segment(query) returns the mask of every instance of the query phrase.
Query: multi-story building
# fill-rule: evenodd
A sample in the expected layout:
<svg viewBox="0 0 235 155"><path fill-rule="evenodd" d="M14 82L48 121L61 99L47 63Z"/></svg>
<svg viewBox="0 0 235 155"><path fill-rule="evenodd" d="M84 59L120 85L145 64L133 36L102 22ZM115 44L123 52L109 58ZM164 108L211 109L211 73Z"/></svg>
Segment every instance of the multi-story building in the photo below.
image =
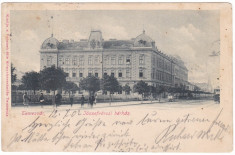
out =
<svg viewBox="0 0 235 155"><path fill-rule="evenodd" d="M128 40L115 40L117 39L104 40L101 31L91 31L90 35L88 40L84 39L79 41L69 40L58 41L57 39L52 36L44 41L40 50L40 65L41 69L54 65L63 69L68 75L67 80L72 81L78 84L81 79L88 76L93 75L100 78L104 75L111 75L117 78L121 85L129 84L132 88L134 84L142 80L153 86L158 86L162 85L172 87L184 85L188 82L188 70L184 65L183 61L167 55L158 50L153 40L145 34L145 31L135 38Z"/></svg>

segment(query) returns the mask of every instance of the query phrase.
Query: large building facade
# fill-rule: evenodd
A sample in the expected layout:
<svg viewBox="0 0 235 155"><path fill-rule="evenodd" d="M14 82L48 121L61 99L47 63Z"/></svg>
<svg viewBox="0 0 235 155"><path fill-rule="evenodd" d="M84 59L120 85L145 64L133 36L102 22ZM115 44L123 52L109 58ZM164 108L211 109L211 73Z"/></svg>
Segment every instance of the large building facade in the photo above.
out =
<svg viewBox="0 0 235 155"><path fill-rule="evenodd" d="M68 40L59 41L52 36L44 41L40 50L40 69L54 65L63 69L68 75L66 80L74 82L79 85L81 79L91 75L101 78L105 75L111 75L117 78L121 85L127 84L131 87L140 80L144 81L150 85L155 86L179 87L188 84L188 71L182 60L166 55L157 49L155 42L150 37L145 34L145 31L135 38L128 40L115 40L117 39L104 40L101 31L97 30L98 31L91 31L90 35L88 39L81 39L80 41Z"/></svg>

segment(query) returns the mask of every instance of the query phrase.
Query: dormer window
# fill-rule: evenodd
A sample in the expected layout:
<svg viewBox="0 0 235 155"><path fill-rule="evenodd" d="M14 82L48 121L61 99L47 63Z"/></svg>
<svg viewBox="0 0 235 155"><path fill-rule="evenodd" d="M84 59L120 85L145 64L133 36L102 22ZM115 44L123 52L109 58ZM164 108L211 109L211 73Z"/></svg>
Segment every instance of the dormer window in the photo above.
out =
<svg viewBox="0 0 235 155"><path fill-rule="evenodd" d="M153 43L154 41L148 36L143 32L141 35L137 36L134 42L134 47L153 47Z"/></svg>
<svg viewBox="0 0 235 155"><path fill-rule="evenodd" d="M141 46L146 46L146 41L144 40L140 40L138 41L140 45Z"/></svg>
<svg viewBox="0 0 235 155"><path fill-rule="evenodd" d="M47 46L51 48L54 48L54 44L50 43L47 43Z"/></svg>
<svg viewBox="0 0 235 155"><path fill-rule="evenodd" d="M51 37L47 39L43 42L43 43L41 47L41 49L57 49L57 47L59 43L60 42L56 39L52 37Z"/></svg>

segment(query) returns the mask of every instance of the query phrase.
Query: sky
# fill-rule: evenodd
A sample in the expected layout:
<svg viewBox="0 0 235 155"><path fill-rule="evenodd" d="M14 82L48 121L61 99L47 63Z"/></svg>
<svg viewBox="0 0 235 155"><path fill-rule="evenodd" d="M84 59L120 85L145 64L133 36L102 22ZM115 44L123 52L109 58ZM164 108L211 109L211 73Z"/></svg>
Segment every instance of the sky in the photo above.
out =
<svg viewBox="0 0 235 155"><path fill-rule="evenodd" d="M178 56L185 62L185 65L189 70L188 74L190 82L201 83L210 81L213 87L216 87L219 83L218 79L219 75L219 56L211 56L213 52L217 52L220 51L220 26L219 11L191 10L173 10L129 11L74 11L27 11L11 11L10 19L11 21L11 41L12 63L16 67L19 78L24 72L33 71L40 71L40 47L44 40L50 37L52 32L56 38L60 41L64 39L73 40L77 41L81 39L88 39L91 29L101 30L104 40L113 39L129 39L137 37L144 29L146 34L151 37L155 41L157 48L167 55ZM53 20L51 20L51 16L53 16Z"/></svg>

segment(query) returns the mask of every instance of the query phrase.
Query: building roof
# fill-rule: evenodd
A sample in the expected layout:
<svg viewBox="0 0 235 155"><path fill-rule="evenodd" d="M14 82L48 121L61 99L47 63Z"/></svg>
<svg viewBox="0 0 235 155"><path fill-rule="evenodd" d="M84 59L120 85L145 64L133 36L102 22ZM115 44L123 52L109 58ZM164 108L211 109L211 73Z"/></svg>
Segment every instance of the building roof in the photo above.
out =
<svg viewBox="0 0 235 155"><path fill-rule="evenodd" d="M43 43L41 47L41 49L57 49L59 44L59 41L55 38L53 37L53 33L51 37L46 39Z"/></svg>
<svg viewBox="0 0 235 155"><path fill-rule="evenodd" d="M92 49L96 48L113 49L129 49L133 47L148 47L155 48L155 44L153 40L147 35L146 36L145 31L134 39L126 40L120 40L112 39L104 41L102 37L102 35L101 31L97 30L96 31L92 30L88 40L86 39L82 39L79 41L74 41L64 40L59 42L56 38L53 37L53 35L49 38L46 39L43 43L41 47L41 49L49 49L68 50L75 50Z"/></svg>
<svg viewBox="0 0 235 155"><path fill-rule="evenodd" d="M130 47L134 47L133 46L134 41L132 40L110 40L108 41L104 41L103 44L103 48L106 49L129 49Z"/></svg>
<svg viewBox="0 0 235 155"><path fill-rule="evenodd" d="M149 36L145 34L144 30L143 33L139 35L135 38L128 40L120 40L112 39L104 41L102 37L102 32L98 30L94 31L95 30L92 30L88 40L86 39L81 39L80 41L68 40L64 40L59 42L57 39L53 37L53 33L51 37L46 39L43 43L41 47L41 49L48 49L69 50L82 50L98 48L109 49L129 49L134 48L135 50L136 46L138 49L145 48L153 48L157 49L155 46L155 42ZM180 57L174 56L168 56L158 50L155 50L161 55L166 58L168 58L177 64L184 69L187 70L187 69Z"/></svg>
<svg viewBox="0 0 235 155"><path fill-rule="evenodd" d="M134 42L134 47L152 47L154 42L149 36L145 34L145 31L143 31L143 33L136 37L135 41Z"/></svg>
<svg viewBox="0 0 235 155"><path fill-rule="evenodd" d="M85 41L81 41L77 42L71 42L73 43L69 42L59 42L58 49L61 50L77 50L75 49L80 50L81 50L88 47L88 42L87 41L83 42Z"/></svg>

